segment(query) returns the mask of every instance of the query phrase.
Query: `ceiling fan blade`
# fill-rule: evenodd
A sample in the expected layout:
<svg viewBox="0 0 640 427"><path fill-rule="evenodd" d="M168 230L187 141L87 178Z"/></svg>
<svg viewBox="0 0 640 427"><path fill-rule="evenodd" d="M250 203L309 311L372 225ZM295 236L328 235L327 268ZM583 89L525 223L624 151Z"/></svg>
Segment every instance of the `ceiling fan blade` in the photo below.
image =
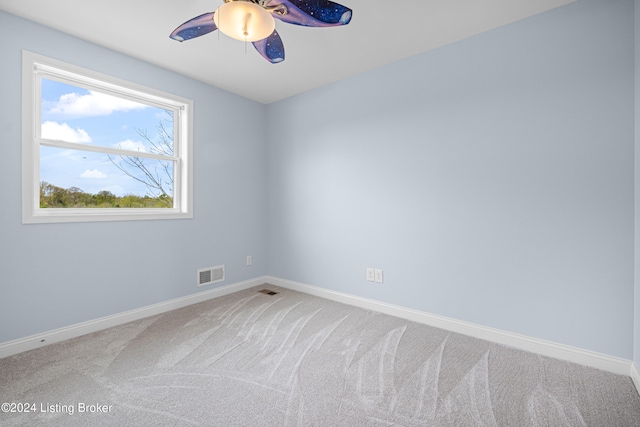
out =
<svg viewBox="0 0 640 427"><path fill-rule="evenodd" d="M273 13L274 17L279 19L284 22L298 25L314 27L325 27L346 25L350 22L352 15L352 10L344 6L328 0L274 0L269 3L269 7L281 4L287 8L287 13L283 15L277 13Z"/></svg>
<svg viewBox="0 0 640 427"><path fill-rule="evenodd" d="M191 19L179 26L170 34L170 38L181 42L183 41L192 39L209 33L217 29L217 27L213 20L214 12L210 12Z"/></svg>
<svg viewBox="0 0 640 427"><path fill-rule="evenodd" d="M275 29L272 34L266 38L258 41L252 42L257 51L267 60L272 63L278 63L283 62L285 58L284 47L283 43L279 35Z"/></svg>

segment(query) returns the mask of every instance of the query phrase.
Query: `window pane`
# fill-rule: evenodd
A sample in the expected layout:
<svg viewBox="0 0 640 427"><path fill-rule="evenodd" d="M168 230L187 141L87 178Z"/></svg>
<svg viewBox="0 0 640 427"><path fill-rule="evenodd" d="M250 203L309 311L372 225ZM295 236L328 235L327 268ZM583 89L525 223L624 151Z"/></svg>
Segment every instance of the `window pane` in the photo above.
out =
<svg viewBox="0 0 640 427"><path fill-rule="evenodd" d="M193 101L176 95L126 81L23 50L22 80L24 132L23 137L22 179L24 184L22 220L24 224L96 221L113 221L193 218L192 163L192 121Z"/></svg>
<svg viewBox="0 0 640 427"><path fill-rule="evenodd" d="M174 168L174 161L162 161L140 157L111 155L80 150L40 146L40 208L173 208Z"/></svg>
<svg viewBox="0 0 640 427"><path fill-rule="evenodd" d="M172 111L105 94L42 77L41 124L41 136L46 139L59 140L75 143L153 153L172 156L174 152L174 115Z"/></svg>

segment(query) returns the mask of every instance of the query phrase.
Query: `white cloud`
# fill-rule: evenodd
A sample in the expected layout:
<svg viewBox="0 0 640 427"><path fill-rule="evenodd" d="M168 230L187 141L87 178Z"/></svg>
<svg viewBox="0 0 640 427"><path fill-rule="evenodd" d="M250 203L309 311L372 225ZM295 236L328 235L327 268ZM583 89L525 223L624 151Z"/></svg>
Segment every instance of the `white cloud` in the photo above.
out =
<svg viewBox="0 0 640 427"><path fill-rule="evenodd" d="M127 150L141 152L146 152L146 150L145 146L142 142L138 141L134 141L130 139L129 139L122 141L117 144L116 145L117 148Z"/></svg>
<svg viewBox="0 0 640 427"><path fill-rule="evenodd" d="M51 121L46 121L41 126L41 134L42 138L54 140L59 140L77 143L90 143L92 140L88 133L83 129L79 128L73 129L66 123L59 123Z"/></svg>
<svg viewBox="0 0 640 427"><path fill-rule="evenodd" d="M53 104L52 108L47 112L50 114L61 114L67 116L78 117L101 116L105 116L109 115L115 111L124 111L137 110L147 108L146 105L94 91L89 91L89 94L68 93L60 96L59 100Z"/></svg>
<svg viewBox="0 0 640 427"><path fill-rule="evenodd" d="M107 175L102 172L101 172L96 169L92 170L86 170L80 175L82 178L99 179L107 178Z"/></svg>

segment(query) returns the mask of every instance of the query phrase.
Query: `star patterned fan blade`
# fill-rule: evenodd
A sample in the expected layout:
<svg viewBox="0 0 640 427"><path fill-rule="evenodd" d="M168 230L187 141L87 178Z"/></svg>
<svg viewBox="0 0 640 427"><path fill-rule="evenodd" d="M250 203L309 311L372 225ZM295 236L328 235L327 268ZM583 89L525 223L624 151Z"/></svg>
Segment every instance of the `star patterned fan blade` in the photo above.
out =
<svg viewBox="0 0 640 427"><path fill-rule="evenodd" d="M170 38L181 42L183 41L192 39L209 33L217 29L217 27L213 20L214 12L209 12L187 21L178 27L170 34Z"/></svg>
<svg viewBox="0 0 640 427"><path fill-rule="evenodd" d="M253 42L253 44L257 51L266 59L270 62L275 64L284 61L285 58L284 53L284 46L282 41L279 35L275 29L272 34L265 39Z"/></svg>
<svg viewBox="0 0 640 427"><path fill-rule="evenodd" d="M274 17L291 24L314 27L326 27L346 25L350 22L352 15L352 10L342 5L326 0L275 0L269 3L270 6L278 6L280 3L286 7L287 13L282 15L274 12Z"/></svg>
<svg viewBox="0 0 640 427"><path fill-rule="evenodd" d="M352 19L352 9L328 0L224 0L225 4L233 2L238 5L249 3L260 6L270 13L272 17L277 18L283 22L302 26L315 27L329 27L347 25ZM170 38L182 42L210 33L218 28L214 20L215 12L209 12L187 21L178 27L170 34ZM257 51L272 64L283 62L285 58L283 43L277 31L273 31L267 38L252 42ZM248 13L243 25L248 26L249 19L252 15ZM245 37L248 33L247 28L243 26ZM268 21L272 20L267 16ZM220 30L226 34L226 31Z"/></svg>

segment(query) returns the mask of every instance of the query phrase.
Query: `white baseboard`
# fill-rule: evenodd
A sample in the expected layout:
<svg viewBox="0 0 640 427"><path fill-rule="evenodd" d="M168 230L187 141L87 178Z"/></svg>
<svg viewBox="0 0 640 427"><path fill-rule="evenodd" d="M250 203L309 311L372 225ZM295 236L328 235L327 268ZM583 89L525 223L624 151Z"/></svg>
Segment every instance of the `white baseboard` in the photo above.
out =
<svg viewBox="0 0 640 427"><path fill-rule="evenodd" d="M632 363L628 360L595 352L526 336L454 319L410 309L322 288L274 277L266 277L266 282L275 285L366 309L383 313L462 334L542 355L591 367L622 375L629 376ZM640 376L636 370L636 376L634 380L637 390L640 390Z"/></svg>
<svg viewBox="0 0 640 427"><path fill-rule="evenodd" d="M630 371L630 375L633 382L636 388L640 395L640 373L638 370L638 368L635 363L631 363Z"/></svg>
<svg viewBox="0 0 640 427"><path fill-rule="evenodd" d="M212 289L205 291L132 310L49 331L42 333L6 342L0 344L0 359L25 351L34 349L65 340L144 318L163 313L190 305L260 285L265 283L266 279L261 277Z"/></svg>

